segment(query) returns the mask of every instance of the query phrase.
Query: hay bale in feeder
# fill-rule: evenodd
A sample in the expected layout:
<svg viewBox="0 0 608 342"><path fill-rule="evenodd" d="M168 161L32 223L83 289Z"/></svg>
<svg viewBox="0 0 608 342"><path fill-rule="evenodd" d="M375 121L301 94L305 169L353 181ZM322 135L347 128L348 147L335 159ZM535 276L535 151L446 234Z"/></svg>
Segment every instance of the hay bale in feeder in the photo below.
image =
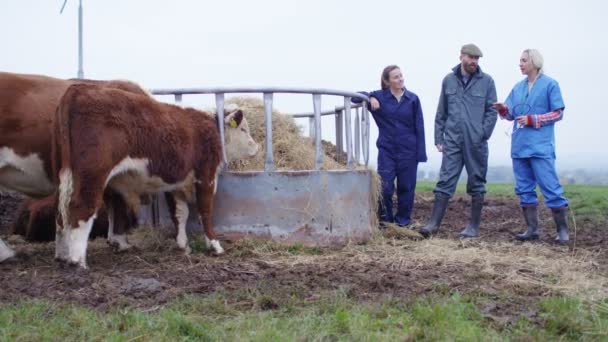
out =
<svg viewBox="0 0 608 342"><path fill-rule="evenodd" d="M314 170L315 147L313 140L303 136L301 128L291 116L275 110L272 115L273 139L273 155L276 170ZM255 158L247 160L231 162L227 169L233 171L258 171L264 169L266 150L266 134L264 104L262 100L254 97L233 97L226 100L226 106L236 106L245 112L253 139L260 144L260 150ZM322 149L325 153L322 170L346 169L345 163L340 163L326 153L331 151L330 146Z"/></svg>

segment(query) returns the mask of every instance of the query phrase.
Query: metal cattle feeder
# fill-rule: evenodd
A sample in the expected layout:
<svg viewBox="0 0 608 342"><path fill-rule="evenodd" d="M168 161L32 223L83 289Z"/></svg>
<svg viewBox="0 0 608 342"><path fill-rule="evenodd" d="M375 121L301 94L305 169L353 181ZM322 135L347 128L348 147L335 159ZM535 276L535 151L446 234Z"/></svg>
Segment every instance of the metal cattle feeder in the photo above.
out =
<svg viewBox="0 0 608 342"><path fill-rule="evenodd" d="M176 102L181 102L183 95L214 94L218 119L223 123L225 93L262 93L264 99L266 130L266 143L265 170L238 172L223 170L220 175L214 205L213 221L215 230L224 239L232 240L246 237L263 238L286 242L317 246L332 246L367 241L371 236L375 219L375 203L372 203L373 179L371 169L353 167L361 162L361 149L363 159L361 165L368 166L369 154L369 115L366 105L368 98L359 93L322 89L276 88L218 88L158 89L150 91L155 95L172 95ZM274 166L272 142L272 122L273 96L277 93L304 94L312 95L314 112L292 115L297 118L309 118L310 128L309 134L315 141L315 170L293 171L276 171ZM342 152L346 144L347 166L346 170L321 170L324 154L321 148L321 118L325 115L334 115L336 120L336 152ZM173 226L164 196L155 196L150 205L142 210L143 220L158 226ZM321 96L343 96L344 105L329 111L321 111ZM192 205L187 225L189 233L202 231L197 212ZM364 105L351 105L351 98L360 98ZM355 109L355 130L351 126L352 109ZM220 124L220 136L224 145L224 127ZM353 134L355 145L353 156ZM225 148L222 154L226 160Z"/></svg>

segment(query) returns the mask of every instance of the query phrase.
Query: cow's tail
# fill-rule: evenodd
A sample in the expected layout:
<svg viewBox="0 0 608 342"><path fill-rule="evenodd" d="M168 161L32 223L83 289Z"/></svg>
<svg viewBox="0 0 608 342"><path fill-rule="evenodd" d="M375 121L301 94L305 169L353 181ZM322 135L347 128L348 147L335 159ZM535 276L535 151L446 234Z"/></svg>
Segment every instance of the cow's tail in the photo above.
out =
<svg viewBox="0 0 608 342"><path fill-rule="evenodd" d="M73 191L73 180L71 166L71 148L72 148L70 124L70 109L75 96L74 89L80 85L72 85L66 91L60 101L56 110L53 127L53 142L52 146L53 174L53 179L55 184L59 183L58 192L58 210L59 214L57 220L63 224L59 226L64 227L69 221L69 206Z"/></svg>

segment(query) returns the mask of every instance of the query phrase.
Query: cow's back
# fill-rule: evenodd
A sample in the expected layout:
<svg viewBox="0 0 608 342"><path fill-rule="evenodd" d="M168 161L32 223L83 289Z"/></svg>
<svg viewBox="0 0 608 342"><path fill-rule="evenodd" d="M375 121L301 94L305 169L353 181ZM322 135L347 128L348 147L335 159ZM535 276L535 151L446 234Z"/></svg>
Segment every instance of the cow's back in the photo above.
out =
<svg viewBox="0 0 608 342"><path fill-rule="evenodd" d="M57 112L57 126L69 130L68 143L62 157L72 159L62 161L63 165L74 161L71 156L78 156L81 167L88 165L110 164L114 166L125 158L148 159L150 173L159 176L168 183L173 183L185 177L192 170L205 164L213 164L214 169L219 164L221 155L221 144L215 121L209 114L192 109L187 109L157 101L144 94L139 94L118 89L86 84L75 84L67 90ZM67 141L55 141L56 148L63 148ZM98 151L90 151L97 146Z"/></svg>
<svg viewBox="0 0 608 342"><path fill-rule="evenodd" d="M71 82L46 76L17 74L0 72L0 159L11 159L23 164L15 167L21 169L31 167L36 169L27 171L39 178L44 178L50 174L51 168L50 158L51 148L50 140L53 115L59 100ZM31 182L40 181L40 186L32 186L32 193L24 192L29 195L42 195L50 190L47 180L38 179ZM23 179L26 184L27 179Z"/></svg>
<svg viewBox="0 0 608 342"><path fill-rule="evenodd" d="M71 82L49 77L34 75L25 75L6 73L0 73L0 147L8 146L14 149L19 155L26 155L32 152L32 145L35 152L42 153L48 158L49 154L49 135L52 117L59 100Z"/></svg>

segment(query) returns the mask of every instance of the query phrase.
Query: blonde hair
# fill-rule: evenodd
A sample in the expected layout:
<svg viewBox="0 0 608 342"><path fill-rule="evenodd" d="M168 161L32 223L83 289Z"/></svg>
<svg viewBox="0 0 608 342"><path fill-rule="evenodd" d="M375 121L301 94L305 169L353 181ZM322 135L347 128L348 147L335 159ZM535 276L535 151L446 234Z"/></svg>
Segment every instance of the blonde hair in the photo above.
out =
<svg viewBox="0 0 608 342"><path fill-rule="evenodd" d="M527 49L523 51L523 53L527 53L530 61L534 67L538 70L539 74L544 72L544 60L542 55L538 50L534 49Z"/></svg>

